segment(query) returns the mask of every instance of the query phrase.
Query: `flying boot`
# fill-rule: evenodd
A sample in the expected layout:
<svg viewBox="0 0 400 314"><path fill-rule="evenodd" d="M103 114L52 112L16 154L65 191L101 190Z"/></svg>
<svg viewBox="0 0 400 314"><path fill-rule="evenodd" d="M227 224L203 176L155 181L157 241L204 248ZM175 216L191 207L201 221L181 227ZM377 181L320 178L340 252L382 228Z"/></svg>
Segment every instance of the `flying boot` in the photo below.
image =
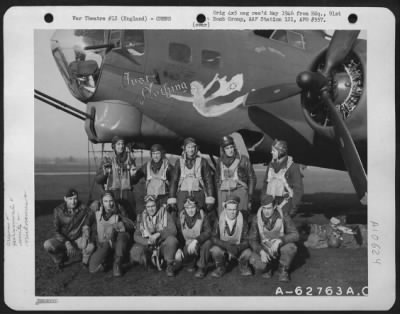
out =
<svg viewBox="0 0 400 314"><path fill-rule="evenodd" d="M114 277L118 277L122 276L121 267L121 258L120 256L116 256L114 259L113 270L113 275Z"/></svg>
<svg viewBox="0 0 400 314"><path fill-rule="evenodd" d="M279 264L279 271L278 269L279 275L278 280L281 282L289 282L290 280L289 274L288 271L288 267L282 264Z"/></svg>

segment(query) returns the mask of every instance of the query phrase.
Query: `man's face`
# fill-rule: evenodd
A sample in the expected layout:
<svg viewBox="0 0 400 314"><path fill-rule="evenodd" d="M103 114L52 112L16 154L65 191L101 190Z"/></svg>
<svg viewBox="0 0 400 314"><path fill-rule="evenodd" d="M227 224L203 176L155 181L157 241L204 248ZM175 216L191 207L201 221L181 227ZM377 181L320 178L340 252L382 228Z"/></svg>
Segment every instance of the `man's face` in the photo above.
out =
<svg viewBox="0 0 400 314"><path fill-rule="evenodd" d="M109 195L105 195L103 198L103 205L106 212L110 212L114 207L114 199Z"/></svg>
<svg viewBox="0 0 400 314"><path fill-rule="evenodd" d="M195 215L196 211L196 205L195 203L191 203L187 202L186 204L185 202L184 208L189 217L193 217Z"/></svg>
<svg viewBox="0 0 400 314"><path fill-rule="evenodd" d="M147 212L150 216L154 216L157 212L157 209L156 202L152 201L148 201L145 206Z"/></svg>
<svg viewBox="0 0 400 314"><path fill-rule="evenodd" d="M64 200L68 209L75 209L78 203L78 196L76 195L74 195L70 197L64 197Z"/></svg>
<svg viewBox="0 0 400 314"><path fill-rule="evenodd" d="M156 163L157 163L161 160L161 156L162 156L160 151L154 151L156 152L152 152L151 155L152 160Z"/></svg>
<svg viewBox="0 0 400 314"><path fill-rule="evenodd" d="M193 157L196 151L196 144L192 143L190 143L185 146L185 150L186 156L190 158Z"/></svg>
<svg viewBox="0 0 400 314"><path fill-rule="evenodd" d="M224 146L224 151L226 155L226 156L231 157L235 156L234 155L235 149L234 145L229 145L225 147Z"/></svg>
<svg viewBox="0 0 400 314"><path fill-rule="evenodd" d="M276 150L273 146L271 150L272 158L273 159L275 160L278 159L279 154L278 150Z"/></svg>
<svg viewBox="0 0 400 314"><path fill-rule="evenodd" d="M228 203L226 206L226 214L228 218L232 220L236 218L237 217L238 209L238 204L234 203Z"/></svg>
<svg viewBox="0 0 400 314"><path fill-rule="evenodd" d="M123 140L119 140L119 141L115 143L115 152L118 154L120 154L124 152L125 150L125 142Z"/></svg>
<svg viewBox="0 0 400 314"><path fill-rule="evenodd" d="M271 215L272 215L274 211L274 207L272 203L265 205L262 207L262 211L263 215L267 218L271 217Z"/></svg>

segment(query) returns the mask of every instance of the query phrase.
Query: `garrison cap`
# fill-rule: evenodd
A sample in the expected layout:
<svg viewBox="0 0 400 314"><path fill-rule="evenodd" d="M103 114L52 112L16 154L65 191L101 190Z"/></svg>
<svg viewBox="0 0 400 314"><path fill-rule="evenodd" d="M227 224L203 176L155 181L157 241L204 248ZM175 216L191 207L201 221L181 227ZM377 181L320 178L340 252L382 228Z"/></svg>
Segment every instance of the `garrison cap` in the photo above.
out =
<svg viewBox="0 0 400 314"><path fill-rule="evenodd" d="M65 196L67 198L74 196L77 196L78 195L78 191L77 193L76 189L72 188L70 188L66 191Z"/></svg>
<svg viewBox="0 0 400 314"><path fill-rule="evenodd" d="M263 196L261 200L261 206L265 206L270 204L274 204L274 197L271 195L267 194Z"/></svg>
<svg viewBox="0 0 400 314"><path fill-rule="evenodd" d="M232 203L234 203L239 204L240 202L240 197L236 195L232 194L231 194L229 195L228 195L226 199L225 204Z"/></svg>

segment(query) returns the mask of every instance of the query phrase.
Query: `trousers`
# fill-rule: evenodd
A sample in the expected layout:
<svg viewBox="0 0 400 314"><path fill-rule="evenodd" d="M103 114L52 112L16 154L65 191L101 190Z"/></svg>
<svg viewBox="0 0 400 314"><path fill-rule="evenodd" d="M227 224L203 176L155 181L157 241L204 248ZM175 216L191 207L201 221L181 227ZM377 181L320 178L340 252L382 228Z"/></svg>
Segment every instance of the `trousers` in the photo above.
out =
<svg viewBox="0 0 400 314"><path fill-rule="evenodd" d="M65 243L55 238L51 238L44 242L44 249L50 256L54 262L54 263L58 264L67 260L67 251ZM95 248L94 244L90 243L83 247L81 243L84 243L80 237L71 244L76 246L81 251L82 257L82 263L88 263L89 259Z"/></svg>
<svg viewBox="0 0 400 314"><path fill-rule="evenodd" d="M282 246L281 246L278 258L279 258L279 263L289 268L291 264L293 259L297 252L297 246L293 243L288 243ZM257 270L265 270L267 266L267 263L262 262L260 254L257 253L251 250L250 250L242 257L249 261L250 264Z"/></svg>
<svg viewBox="0 0 400 314"><path fill-rule="evenodd" d="M192 255L188 253L187 249L187 245L186 244L183 250L184 254L184 258L183 263L196 263L199 269L200 268L206 268L207 265L210 257L210 249L212 245L212 241L208 240L201 245L199 249L198 254L194 254Z"/></svg>
<svg viewBox="0 0 400 314"><path fill-rule="evenodd" d="M110 255L114 253L114 257L121 257L125 256L128 250L129 245L130 241L130 237L129 233L125 232L118 232L116 239L113 243L112 248L109 241L101 242L103 243L98 243L96 251L92 255L89 262L89 271L91 272L95 271L98 267L106 261Z"/></svg>
<svg viewBox="0 0 400 314"><path fill-rule="evenodd" d="M175 259L175 255L178 248L178 239L174 236L168 236L164 241L160 243L160 252L163 257L168 264L173 263ZM150 262L150 257L152 253L152 247L148 245L143 245L136 242L130 250L130 262L137 262L142 265L143 261L143 256L147 262Z"/></svg>
<svg viewBox="0 0 400 314"><path fill-rule="evenodd" d="M211 247L210 252L213 259L216 264L224 264L226 261L226 255L227 251L219 246L215 245ZM245 249L245 250L241 252L238 258L238 260L239 262L247 260L245 258L249 253L250 252L251 254L251 249Z"/></svg>

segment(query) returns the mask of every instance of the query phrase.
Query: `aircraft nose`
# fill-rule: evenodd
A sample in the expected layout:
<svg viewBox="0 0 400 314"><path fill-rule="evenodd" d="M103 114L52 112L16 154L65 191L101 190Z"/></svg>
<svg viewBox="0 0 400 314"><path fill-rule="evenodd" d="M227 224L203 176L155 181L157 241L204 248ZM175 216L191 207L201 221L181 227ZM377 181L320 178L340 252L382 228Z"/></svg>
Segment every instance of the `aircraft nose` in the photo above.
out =
<svg viewBox="0 0 400 314"><path fill-rule="evenodd" d="M51 50L61 74L74 97L85 102L94 94L100 75L100 69L102 65L105 53L105 48L85 50L87 46L104 45L106 38L105 30L57 30L51 38Z"/></svg>

